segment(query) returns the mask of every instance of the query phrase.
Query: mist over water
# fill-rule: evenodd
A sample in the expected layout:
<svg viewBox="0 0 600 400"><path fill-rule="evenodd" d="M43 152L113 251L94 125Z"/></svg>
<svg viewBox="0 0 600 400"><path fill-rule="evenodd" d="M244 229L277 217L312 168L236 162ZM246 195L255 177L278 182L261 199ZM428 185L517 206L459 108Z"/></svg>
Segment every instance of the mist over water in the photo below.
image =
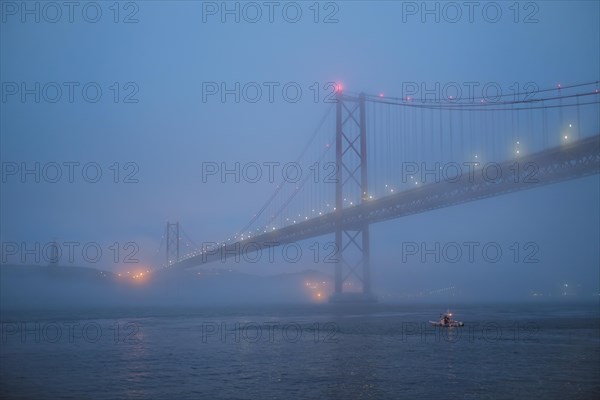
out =
<svg viewBox="0 0 600 400"><path fill-rule="evenodd" d="M0 2L0 399L284 398L371 399L425 398L504 399L588 399L600 396L600 3L585 1L445 2L379 1L253 2L223 1Z"/></svg>

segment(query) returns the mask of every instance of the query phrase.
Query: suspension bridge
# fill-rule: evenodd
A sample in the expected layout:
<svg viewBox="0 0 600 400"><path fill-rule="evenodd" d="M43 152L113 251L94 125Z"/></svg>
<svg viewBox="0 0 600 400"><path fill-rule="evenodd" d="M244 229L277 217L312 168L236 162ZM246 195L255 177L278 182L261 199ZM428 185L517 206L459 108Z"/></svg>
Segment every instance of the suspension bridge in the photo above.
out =
<svg viewBox="0 0 600 400"><path fill-rule="evenodd" d="M336 251L334 300L351 299L372 300L369 228L371 224L446 207L596 174L600 171L600 104L599 81L521 93L513 93L493 98L451 98L434 100L351 93L337 89L335 101L323 117L296 161L310 172L302 175L302 179L283 179L260 209L239 232L179 255L180 225L168 223L166 234L167 261L163 268L183 269L234 257L240 254L329 234L334 235ZM349 280L358 282L359 293L344 293L344 283Z"/></svg>

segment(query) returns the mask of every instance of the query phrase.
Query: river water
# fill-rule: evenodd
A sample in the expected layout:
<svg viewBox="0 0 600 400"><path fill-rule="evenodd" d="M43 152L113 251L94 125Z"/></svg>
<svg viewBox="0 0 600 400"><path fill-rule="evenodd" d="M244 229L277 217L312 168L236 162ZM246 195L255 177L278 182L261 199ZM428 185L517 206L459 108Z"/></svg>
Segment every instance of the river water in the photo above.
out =
<svg viewBox="0 0 600 400"><path fill-rule="evenodd" d="M463 305L454 307L455 318L466 323L463 328L444 329L432 328L426 322L438 318L444 307L431 305L400 305L342 306L324 305L209 308L158 308L25 311L2 310L0 363L0 398L21 399L89 398L100 399L172 398L177 399L359 399L450 398L473 399L591 399L600 394L600 321L598 304L511 304Z"/></svg>

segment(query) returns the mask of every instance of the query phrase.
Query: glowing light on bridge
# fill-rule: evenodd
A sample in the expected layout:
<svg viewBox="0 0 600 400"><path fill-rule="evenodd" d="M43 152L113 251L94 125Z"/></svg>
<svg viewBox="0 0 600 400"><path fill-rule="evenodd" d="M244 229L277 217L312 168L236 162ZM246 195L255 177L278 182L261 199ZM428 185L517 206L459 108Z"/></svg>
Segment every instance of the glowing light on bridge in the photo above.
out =
<svg viewBox="0 0 600 400"><path fill-rule="evenodd" d="M151 270L148 269L144 270L140 270L135 272L129 271L127 271L123 273L118 273L117 276L121 278L131 279L131 282L138 283L144 283L148 281L150 275L150 271Z"/></svg>

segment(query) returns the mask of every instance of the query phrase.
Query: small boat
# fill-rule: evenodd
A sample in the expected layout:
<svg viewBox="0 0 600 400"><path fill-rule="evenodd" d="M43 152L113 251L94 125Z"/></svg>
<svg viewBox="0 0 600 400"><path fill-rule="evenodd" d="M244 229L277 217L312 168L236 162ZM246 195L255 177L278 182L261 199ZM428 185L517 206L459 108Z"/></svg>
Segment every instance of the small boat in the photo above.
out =
<svg viewBox="0 0 600 400"><path fill-rule="evenodd" d="M439 321L429 321L430 324L437 327L460 327L464 326L464 322L455 321L453 318L453 314L448 311L447 312L441 315Z"/></svg>

